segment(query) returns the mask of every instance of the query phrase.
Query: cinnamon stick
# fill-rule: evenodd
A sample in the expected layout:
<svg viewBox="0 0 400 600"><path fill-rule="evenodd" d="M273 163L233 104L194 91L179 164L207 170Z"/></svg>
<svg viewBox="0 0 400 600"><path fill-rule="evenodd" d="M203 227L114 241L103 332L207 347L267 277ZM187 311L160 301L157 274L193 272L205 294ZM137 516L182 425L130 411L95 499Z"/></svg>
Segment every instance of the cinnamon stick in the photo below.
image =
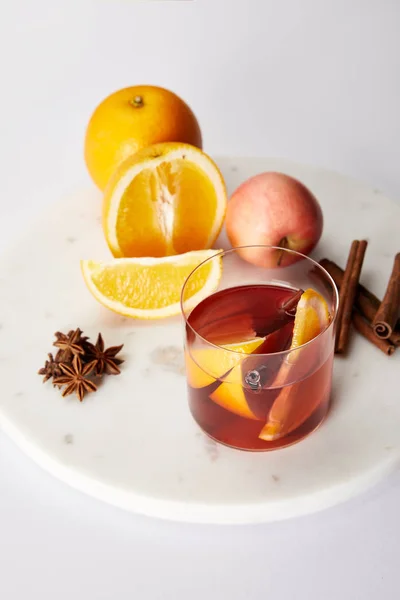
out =
<svg viewBox="0 0 400 600"><path fill-rule="evenodd" d="M354 311L352 319L355 329L364 337L388 356L392 355L396 349L395 345L388 340L377 337L374 332L370 324L358 311Z"/></svg>
<svg viewBox="0 0 400 600"><path fill-rule="evenodd" d="M387 339L391 336L399 315L400 307L400 252L395 257L392 271L384 297L377 311L372 323L373 330L377 336L383 339Z"/></svg>
<svg viewBox="0 0 400 600"><path fill-rule="evenodd" d="M354 263L358 245L358 241L354 241L351 246L349 255L347 259L346 268L343 274L342 282L339 291L339 303L337 315L336 320L336 343L338 340L339 333L341 329L341 325L343 317L344 309L344 298L347 292L349 285L351 272L354 267Z"/></svg>
<svg viewBox="0 0 400 600"><path fill-rule="evenodd" d="M400 326L398 322L396 328L392 333L392 334L388 340L396 346L400 346Z"/></svg>
<svg viewBox="0 0 400 600"><path fill-rule="evenodd" d="M281 308L285 313L290 315L291 316L295 316L296 311L298 303L301 297L305 290L299 289L296 293L285 302L282 304Z"/></svg>
<svg viewBox="0 0 400 600"><path fill-rule="evenodd" d="M365 338L384 353L389 356L394 353L396 346L392 340L384 340L377 337L374 332L371 326L372 319L367 315L374 315L379 305L379 300L363 286L359 283L355 303L355 309L353 313L352 319L355 329ZM340 291L343 280L344 272L336 263L327 259L322 259L320 263L328 272L332 277ZM366 311L363 310L365 307Z"/></svg>
<svg viewBox="0 0 400 600"><path fill-rule="evenodd" d="M372 322L381 303L381 301L371 292L365 287L359 283L357 290L355 301L355 308L365 317L367 321ZM344 272L336 263L326 258L325 258L320 261L320 265L325 268L334 280L339 289L340 288L343 280ZM390 337L390 343L400 347L400 320L398 320L396 327Z"/></svg>
<svg viewBox="0 0 400 600"><path fill-rule="evenodd" d="M338 354L346 351L348 343L351 320L352 320L353 307L362 266L367 246L367 241L363 240L362 241L354 240L351 247L339 295L339 302L337 332L335 350Z"/></svg>

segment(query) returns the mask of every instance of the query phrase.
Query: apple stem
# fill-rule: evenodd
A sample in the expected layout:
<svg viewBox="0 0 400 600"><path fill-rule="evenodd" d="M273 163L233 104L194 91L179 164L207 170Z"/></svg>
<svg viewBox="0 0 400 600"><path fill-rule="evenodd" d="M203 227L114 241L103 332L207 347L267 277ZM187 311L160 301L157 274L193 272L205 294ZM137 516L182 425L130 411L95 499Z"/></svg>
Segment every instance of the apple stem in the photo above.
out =
<svg viewBox="0 0 400 600"><path fill-rule="evenodd" d="M279 241L278 246L278 247L282 248L282 250L279 254L277 262L277 266L280 266L282 261L283 255L284 254L283 250L288 248L288 240L286 236Z"/></svg>

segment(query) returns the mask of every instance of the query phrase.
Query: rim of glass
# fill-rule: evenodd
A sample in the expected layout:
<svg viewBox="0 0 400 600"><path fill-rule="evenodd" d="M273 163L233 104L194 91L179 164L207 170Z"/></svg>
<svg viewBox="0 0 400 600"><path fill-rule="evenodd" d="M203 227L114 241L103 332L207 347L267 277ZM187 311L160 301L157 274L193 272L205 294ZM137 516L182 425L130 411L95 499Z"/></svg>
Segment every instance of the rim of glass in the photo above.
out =
<svg viewBox="0 0 400 600"><path fill-rule="evenodd" d="M193 274L205 264L219 257L236 252L241 249L260 248L283 251L298 256L301 260L304 259L316 266L326 277L330 283L334 293L334 312L330 322L320 333L309 341L295 348L271 353L258 354L261 356L272 356L287 355L300 349L311 345L324 335L328 330L334 326L337 316L339 300L339 294L338 289L333 279L326 269L313 259L308 256L296 251L289 249L271 245L256 244L252 245L237 246L226 250L221 250L203 261L190 272L183 285L180 300L181 312L186 324L195 335L211 347L228 352L245 356L245 354L230 349L223 346L212 343L198 333L194 327L189 322L184 310L184 300L183 298L186 286ZM189 316L195 307L190 310ZM214 293L219 290L215 290Z"/></svg>

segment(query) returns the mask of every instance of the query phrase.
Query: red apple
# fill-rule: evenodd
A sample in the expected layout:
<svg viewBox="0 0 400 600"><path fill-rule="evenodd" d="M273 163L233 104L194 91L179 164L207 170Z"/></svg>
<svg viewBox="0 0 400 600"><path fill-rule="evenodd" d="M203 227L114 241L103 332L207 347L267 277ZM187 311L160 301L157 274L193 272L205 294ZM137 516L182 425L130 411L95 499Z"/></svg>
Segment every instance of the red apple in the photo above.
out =
<svg viewBox="0 0 400 600"><path fill-rule="evenodd" d="M226 221L226 231L232 246L260 245L277 246L294 250L303 254L308 254L315 247L321 236L323 227L323 217L321 207L312 193L299 181L285 174L274 172L266 172L255 176L241 184L233 194L227 208ZM243 249L238 252L246 260L256 265L270 268L290 264L299 259L297 255L264 249Z"/></svg>

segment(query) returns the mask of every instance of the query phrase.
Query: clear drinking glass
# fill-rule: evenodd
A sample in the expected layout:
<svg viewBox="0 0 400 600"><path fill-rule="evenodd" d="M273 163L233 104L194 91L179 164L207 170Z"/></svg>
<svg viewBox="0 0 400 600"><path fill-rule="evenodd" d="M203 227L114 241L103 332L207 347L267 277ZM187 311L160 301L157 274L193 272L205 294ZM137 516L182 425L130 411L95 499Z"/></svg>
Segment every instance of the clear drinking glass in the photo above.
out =
<svg viewBox="0 0 400 600"><path fill-rule="evenodd" d="M265 246L247 246L218 253L201 264L188 276L182 291L181 305L185 323L185 356L190 410L195 420L205 433L217 441L232 447L254 451L262 451L288 446L304 438L319 426L328 412L330 402L334 345L335 320L338 302L337 289L330 275L316 262L305 256L290 250ZM331 318L327 327L308 343L290 351L296 302L302 291L311 287L325 298ZM222 268L221 276L216 289L210 289L207 298L200 299L195 295L200 280L211 273L218 274ZM252 262L244 261L243 255Z"/></svg>

